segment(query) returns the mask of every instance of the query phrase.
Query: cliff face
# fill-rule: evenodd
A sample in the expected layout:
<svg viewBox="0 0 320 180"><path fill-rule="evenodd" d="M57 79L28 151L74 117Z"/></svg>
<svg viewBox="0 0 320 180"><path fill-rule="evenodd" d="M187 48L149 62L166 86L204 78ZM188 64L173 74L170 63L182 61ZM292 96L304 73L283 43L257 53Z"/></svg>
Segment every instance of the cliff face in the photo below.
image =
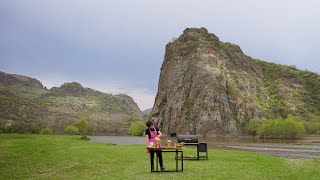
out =
<svg viewBox="0 0 320 180"><path fill-rule="evenodd" d="M311 93L306 87L308 83L301 80L299 73L308 74L316 79L310 83L320 88L320 80L319 76L311 72L299 71L292 67L277 65L252 59L244 54L241 50L239 46L228 43L220 42L218 37L208 31L204 28L199 29L195 28L187 28L179 38L166 46L165 58L162 65L157 96L150 117L167 134L192 134L196 131L199 134L206 136L226 135L235 136L242 135L244 131L244 122L249 119L256 118L263 119L271 117L285 116L290 113L299 115L308 118L319 114L320 108L319 103L305 102L312 99L320 100L319 94L320 90L315 90ZM302 108L306 105L313 108L313 112L306 110L302 113L298 110ZM295 93L302 96L292 98ZM274 76L277 72L279 76ZM284 71L284 74L278 71Z"/></svg>

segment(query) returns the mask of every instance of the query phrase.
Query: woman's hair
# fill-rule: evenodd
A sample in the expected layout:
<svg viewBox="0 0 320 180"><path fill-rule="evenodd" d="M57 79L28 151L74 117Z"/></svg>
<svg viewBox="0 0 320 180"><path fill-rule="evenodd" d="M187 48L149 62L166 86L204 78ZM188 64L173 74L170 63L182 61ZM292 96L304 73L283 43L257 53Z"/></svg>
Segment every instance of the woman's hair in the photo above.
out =
<svg viewBox="0 0 320 180"><path fill-rule="evenodd" d="M146 124L147 127L149 127L154 124L153 123L152 121L147 121Z"/></svg>

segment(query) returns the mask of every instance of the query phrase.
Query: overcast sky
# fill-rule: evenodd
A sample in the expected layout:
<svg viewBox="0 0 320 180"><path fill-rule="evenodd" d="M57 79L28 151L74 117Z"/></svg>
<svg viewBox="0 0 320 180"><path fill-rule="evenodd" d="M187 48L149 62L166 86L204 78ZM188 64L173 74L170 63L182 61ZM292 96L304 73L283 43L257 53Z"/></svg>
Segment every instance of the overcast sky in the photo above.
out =
<svg viewBox="0 0 320 180"><path fill-rule="evenodd" d="M78 81L84 86L110 93L125 93L132 96L142 110L152 107L157 90L157 85L164 54L164 47L171 39L180 35L186 27L205 27L211 32L217 35L221 41L230 42L240 45L244 53L252 57L281 64L295 65L300 69L307 69L320 74L320 22L320 1L314 0L222 0L218 1L210 0L163 0L159 1L143 0L32 0L0 0L0 71L25 75L37 78L47 87L58 86L65 82Z"/></svg>

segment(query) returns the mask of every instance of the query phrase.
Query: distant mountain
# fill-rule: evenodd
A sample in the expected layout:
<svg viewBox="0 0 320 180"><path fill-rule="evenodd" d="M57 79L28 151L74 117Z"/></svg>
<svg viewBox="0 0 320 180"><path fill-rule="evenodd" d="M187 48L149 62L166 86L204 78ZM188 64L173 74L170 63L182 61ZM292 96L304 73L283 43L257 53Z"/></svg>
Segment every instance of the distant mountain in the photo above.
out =
<svg viewBox="0 0 320 180"><path fill-rule="evenodd" d="M143 112L143 114L150 114L152 110L152 108L148 109L145 109Z"/></svg>
<svg viewBox="0 0 320 180"><path fill-rule="evenodd" d="M44 88L41 82L36 79L24 76L0 72L0 129L3 131L12 131L24 133L28 133L34 129L48 127L52 128L55 133L62 133L65 127L84 115L88 117L89 127L89 131L93 132L116 133L126 133L129 126L132 121L132 117L134 117L133 121L139 119L143 119L143 115L137 105L131 97L123 94L115 95L104 93L88 88L82 86L78 82L66 83L58 87L54 87L50 89Z"/></svg>
<svg viewBox="0 0 320 180"><path fill-rule="evenodd" d="M165 134L187 134L196 132L205 136L237 136L245 133L247 123L255 118L263 121L267 119L285 118L290 114L300 117L306 125L320 115L320 76L314 72L298 70L294 67L270 63L254 59L244 54L239 46L229 43L221 42L218 37L203 28L187 28L180 37L166 45L165 59L162 65L157 96L150 116Z"/></svg>

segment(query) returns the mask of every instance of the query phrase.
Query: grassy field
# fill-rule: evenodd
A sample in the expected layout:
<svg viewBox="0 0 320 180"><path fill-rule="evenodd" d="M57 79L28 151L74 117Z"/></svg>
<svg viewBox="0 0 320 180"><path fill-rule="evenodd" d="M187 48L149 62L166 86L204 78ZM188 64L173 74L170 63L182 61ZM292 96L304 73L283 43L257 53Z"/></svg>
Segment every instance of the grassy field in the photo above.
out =
<svg viewBox="0 0 320 180"><path fill-rule="evenodd" d="M215 150L213 149L209 151L209 160L194 161L194 160L185 161L184 172L175 173L149 173L149 156L146 154L144 145L122 145L117 146L108 144L88 142L80 140L79 136L41 135L16 135L0 134L0 179L108 179L146 179L150 178L155 179L254 179L320 179L320 160L312 159L291 159L279 158L250 152L226 150ZM174 167L174 160L173 156L165 156L165 166L169 169ZM186 154L194 152L194 149L187 149Z"/></svg>

